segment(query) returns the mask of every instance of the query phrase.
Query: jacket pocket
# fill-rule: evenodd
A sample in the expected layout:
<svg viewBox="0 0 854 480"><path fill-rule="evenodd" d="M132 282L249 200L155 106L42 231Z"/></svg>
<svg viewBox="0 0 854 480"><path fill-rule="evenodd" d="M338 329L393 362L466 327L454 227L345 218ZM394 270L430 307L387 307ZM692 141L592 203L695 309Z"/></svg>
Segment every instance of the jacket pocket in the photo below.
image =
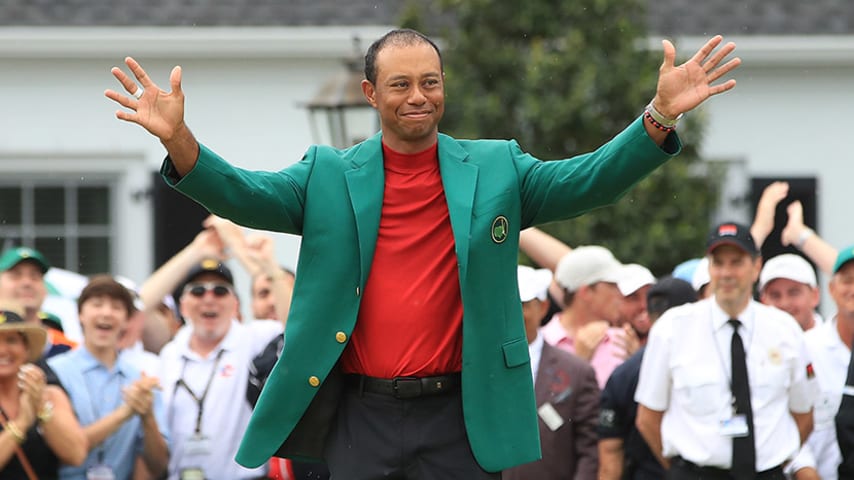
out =
<svg viewBox="0 0 854 480"><path fill-rule="evenodd" d="M526 364L530 362L527 339L521 337L520 339L512 340L503 344L502 346L505 363L508 368L511 368Z"/></svg>

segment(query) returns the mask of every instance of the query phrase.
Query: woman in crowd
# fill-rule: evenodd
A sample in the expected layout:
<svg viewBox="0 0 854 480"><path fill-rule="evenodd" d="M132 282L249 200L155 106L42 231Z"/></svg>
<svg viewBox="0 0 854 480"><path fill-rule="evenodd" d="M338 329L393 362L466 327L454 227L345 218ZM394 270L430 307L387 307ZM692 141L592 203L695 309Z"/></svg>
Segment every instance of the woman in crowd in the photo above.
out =
<svg viewBox="0 0 854 480"><path fill-rule="evenodd" d="M0 426L0 478L57 479L59 463L80 465L87 456L87 444L84 434L74 415L68 398L60 387L46 385L44 372L31 363L40 357L45 344L46 332L41 326L25 323L21 316L12 310L0 308Z"/></svg>

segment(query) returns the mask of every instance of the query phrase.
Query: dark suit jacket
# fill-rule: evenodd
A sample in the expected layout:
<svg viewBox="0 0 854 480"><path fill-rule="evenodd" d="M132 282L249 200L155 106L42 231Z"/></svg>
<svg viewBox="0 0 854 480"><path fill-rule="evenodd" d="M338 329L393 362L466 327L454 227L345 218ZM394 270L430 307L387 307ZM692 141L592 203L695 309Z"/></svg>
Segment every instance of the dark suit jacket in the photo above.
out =
<svg viewBox="0 0 854 480"><path fill-rule="evenodd" d="M535 400L516 277L519 231L530 226L573 217L614 201L681 148L677 135L670 135L661 149L649 137L640 118L598 150L569 159L543 162L523 152L515 141L459 140L440 134L438 140L438 160L455 243L463 307L462 398L466 431L474 457L486 471L498 471L539 457ZM382 211L384 176L381 134L377 135L344 151L320 146L311 147L301 161L278 172L256 172L234 167L202 145L196 166L182 178L177 178L168 157L162 171L166 180L214 213L251 228L298 234L302 239L291 308L285 335L287 345L261 393L235 460L243 466L257 467L274 455L295 458L321 458L326 431L337 408L336 366L357 321L363 290L370 272Z"/></svg>
<svg viewBox="0 0 854 480"><path fill-rule="evenodd" d="M565 422L553 432L540 417L539 422L542 459L507 470L503 473L502 480L592 480L597 477L598 465L598 439L596 431L599 412L599 390L594 370L588 363L576 356L544 343L535 385L535 392L538 408L549 402Z"/></svg>

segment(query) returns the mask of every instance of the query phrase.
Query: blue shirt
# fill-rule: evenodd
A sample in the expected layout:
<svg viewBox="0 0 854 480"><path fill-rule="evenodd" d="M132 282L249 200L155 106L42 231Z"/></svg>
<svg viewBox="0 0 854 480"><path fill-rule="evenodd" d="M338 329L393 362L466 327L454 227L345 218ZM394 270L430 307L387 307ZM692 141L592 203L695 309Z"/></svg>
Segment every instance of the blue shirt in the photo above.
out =
<svg viewBox="0 0 854 480"><path fill-rule="evenodd" d="M76 349L49 359L48 363L60 380L67 392L76 415L81 425L85 427L110 413L123 403L122 389L129 385L141 377L141 373L125 359L121 352L111 370L99 361L82 345ZM136 456L142 453L143 443L143 429L140 417L135 415L99 445L92 447L83 465L78 467L64 465L60 469L60 479L86 480L86 470L100 463L111 467L117 480L131 479ZM159 390L154 390L153 411L162 435L167 439L165 409Z"/></svg>

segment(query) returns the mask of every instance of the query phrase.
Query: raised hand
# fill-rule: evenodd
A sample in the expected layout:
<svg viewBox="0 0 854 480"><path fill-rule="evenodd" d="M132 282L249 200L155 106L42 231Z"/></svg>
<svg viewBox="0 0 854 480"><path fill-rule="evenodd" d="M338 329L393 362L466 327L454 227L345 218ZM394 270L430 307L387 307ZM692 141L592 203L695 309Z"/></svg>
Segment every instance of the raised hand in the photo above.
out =
<svg viewBox="0 0 854 480"><path fill-rule="evenodd" d="M111 72L130 95L125 95L109 89L105 91L105 96L117 102L128 110L116 110L116 118L138 124L157 137L166 142L173 138L184 124L184 96L181 86L181 66L176 66L172 71L170 77L171 92L167 92L159 88L147 74L140 64L130 57L125 57L125 63L139 85L121 69L117 67L112 67Z"/></svg>
<svg viewBox="0 0 854 480"><path fill-rule="evenodd" d="M775 214L777 206L788 194L789 190L789 183L781 181L777 181L768 185L763 191L757 206L755 218L750 230L757 247L761 247L767 237L772 231L774 227Z"/></svg>
<svg viewBox="0 0 854 480"><path fill-rule="evenodd" d="M802 232L807 228L803 220L803 208L800 200L795 200L787 207L788 221L781 233L781 242L783 246L796 245Z"/></svg>
<svg viewBox="0 0 854 480"><path fill-rule="evenodd" d="M740 65L741 61L738 57L731 59L721 66L721 62L735 49L735 44L731 42L725 44L719 50L715 51L722 41L722 37L719 35L712 38L687 61L679 66L675 65L676 49L670 41L663 39L664 59L659 71L659 79L654 104L656 109L668 118L675 118L680 114L690 111L699 105L709 97L732 89L736 83L735 79L731 79L719 84L712 84L717 80Z"/></svg>

